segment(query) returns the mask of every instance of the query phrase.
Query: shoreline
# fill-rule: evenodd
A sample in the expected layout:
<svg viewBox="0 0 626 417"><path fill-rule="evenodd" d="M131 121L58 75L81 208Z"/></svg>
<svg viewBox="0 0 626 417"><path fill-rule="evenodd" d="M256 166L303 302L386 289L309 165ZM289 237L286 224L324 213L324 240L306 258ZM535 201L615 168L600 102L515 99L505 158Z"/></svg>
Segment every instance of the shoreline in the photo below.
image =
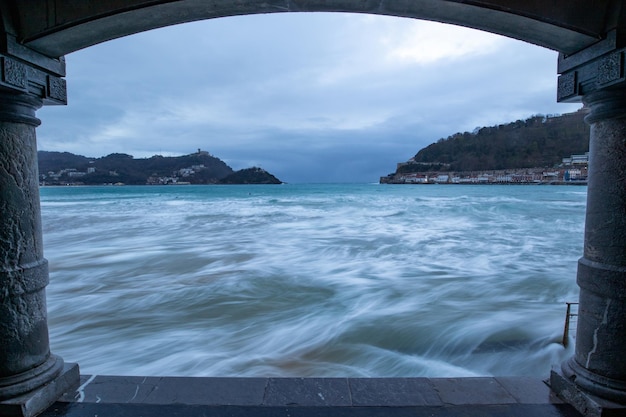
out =
<svg viewBox="0 0 626 417"><path fill-rule="evenodd" d="M379 184L388 185L479 185L483 186L496 185L513 185L517 186L530 185L555 185L578 186L586 186L588 185L587 181L552 181L550 182L379 182Z"/></svg>

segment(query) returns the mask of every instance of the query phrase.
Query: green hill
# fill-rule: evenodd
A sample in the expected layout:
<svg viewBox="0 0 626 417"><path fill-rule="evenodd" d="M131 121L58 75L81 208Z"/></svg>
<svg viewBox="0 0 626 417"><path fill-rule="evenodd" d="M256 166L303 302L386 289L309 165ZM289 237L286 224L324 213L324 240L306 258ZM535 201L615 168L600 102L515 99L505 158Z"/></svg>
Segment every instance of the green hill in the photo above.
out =
<svg viewBox="0 0 626 417"><path fill-rule="evenodd" d="M463 172L542 167L552 167L559 164L563 158L573 154L583 154L589 150L589 127L584 123L585 109L560 116L547 116L539 115L511 123L478 129L473 132L457 133L424 148L405 164L399 164L396 173L447 171Z"/></svg>
<svg viewBox="0 0 626 417"><path fill-rule="evenodd" d="M215 184L234 173L233 169L221 160L204 151L199 150L195 153L176 157L165 157L158 155L147 158L140 158L136 159L131 155L120 153L115 153L99 158L92 158L65 152L54 152L38 151L40 182L50 185L81 184L88 185L113 184L119 183L135 185L152 184L175 184L180 183L203 184ZM247 178L245 183L255 183L252 178ZM267 183L266 179L260 178L261 183Z"/></svg>

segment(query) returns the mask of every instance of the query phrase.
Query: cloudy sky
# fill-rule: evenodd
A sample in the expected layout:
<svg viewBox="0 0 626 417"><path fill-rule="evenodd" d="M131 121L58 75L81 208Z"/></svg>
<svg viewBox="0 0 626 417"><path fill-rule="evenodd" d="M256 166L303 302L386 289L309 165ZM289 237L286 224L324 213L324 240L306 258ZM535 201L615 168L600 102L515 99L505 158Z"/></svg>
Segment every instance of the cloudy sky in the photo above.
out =
<svg viewBox="0 0 626 417"><path fill-rule="evenodd" d="M38 130L39 150L66 151L95 158L119 151L141 158L158 154L168 156L188 154L201 148L222 159L235 170L259 165L286 182L376 182L380 176L394 171L396 163L408 159L425 146L451 134L526 118L535 114L567 113L581 106L556 103L556 52L491 34L453 26L417 20L355 14L293 13L225 18L186 24L152 31L104 43L66 56L69 106L48 106L37 112L43 123Z"/></svg>

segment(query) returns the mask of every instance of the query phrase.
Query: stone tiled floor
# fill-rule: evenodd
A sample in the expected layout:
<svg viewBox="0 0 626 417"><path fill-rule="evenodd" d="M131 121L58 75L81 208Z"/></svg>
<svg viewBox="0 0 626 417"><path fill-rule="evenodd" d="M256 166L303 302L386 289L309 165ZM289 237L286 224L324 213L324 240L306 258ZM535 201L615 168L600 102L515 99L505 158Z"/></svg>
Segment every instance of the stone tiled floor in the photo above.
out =
<svg viewBox="0 0 626 417"><path fill-rule="evenodd" d="M360 417L379 416L426 416L435 417L458 416L519 416L574 417L581 416L569 405L565 404L553 395L542 380L531 378L302 378L221 378L85 376L81 377L81 385L75 392L69 393L43 413L41 417L75 417L96 416L100 417L171 416L177 417L206 416L291 416L295 417L332 416Z"/></svg>

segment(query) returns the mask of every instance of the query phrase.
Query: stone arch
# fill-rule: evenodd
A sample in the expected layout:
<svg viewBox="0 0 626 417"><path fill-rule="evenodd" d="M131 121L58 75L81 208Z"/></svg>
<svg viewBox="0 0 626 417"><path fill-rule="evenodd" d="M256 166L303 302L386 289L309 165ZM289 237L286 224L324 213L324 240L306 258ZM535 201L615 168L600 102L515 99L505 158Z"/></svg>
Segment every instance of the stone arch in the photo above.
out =
<svg viewBox="0 0 626 417"><path fill-rule="evenodd" d="M623 0L348 0L0 0L0 163L16 169L0 171L0 230L6 234L0 241L0 304L0 377L0 414L34 416L57 399L66 390L78 381L78 367L64 367L63 360L49 352L44 289L48 282L47 265L43 257L36 176L35 112L43 104L67 104L64 55L101 42L152 29L185 22L230 16L284 12L348 12L386 15L436 21L474 28L529 42L560 52L557 100L562 101L583 101L592 109L587 121L591 124L590 168L584 253L578 265L577 281L581 289L580 306L575 355L551 375L552 388L582 411L600 414L603 409L626 409L626 329L623 323L626 310L626 228L626 189L623 185L626 159L626 8ZM596 402L598 397L614 403Z"/></svg>
<svg viewBox="0 0 626 417"><path fill-rule="evenodd" d="M596 1L591 9L585 0L556 1L549 4L540 0L530 1L493 0L488 1L433 0L254 0L224 1L182 0L178 1L164 0L157 1L125 0L71 2L40 0L30 0L26 6L15 5L14 13L18 18L19 24L15 34L18 42L49 57L57 58L66 54L101 42L152 29L192 21L239 15L287 12L351 12L405 17L449 23L478 29L525 41L565 53L571 53L597 41L605 33L607 21L606 16L611 10L611 1Z"/></svg>

